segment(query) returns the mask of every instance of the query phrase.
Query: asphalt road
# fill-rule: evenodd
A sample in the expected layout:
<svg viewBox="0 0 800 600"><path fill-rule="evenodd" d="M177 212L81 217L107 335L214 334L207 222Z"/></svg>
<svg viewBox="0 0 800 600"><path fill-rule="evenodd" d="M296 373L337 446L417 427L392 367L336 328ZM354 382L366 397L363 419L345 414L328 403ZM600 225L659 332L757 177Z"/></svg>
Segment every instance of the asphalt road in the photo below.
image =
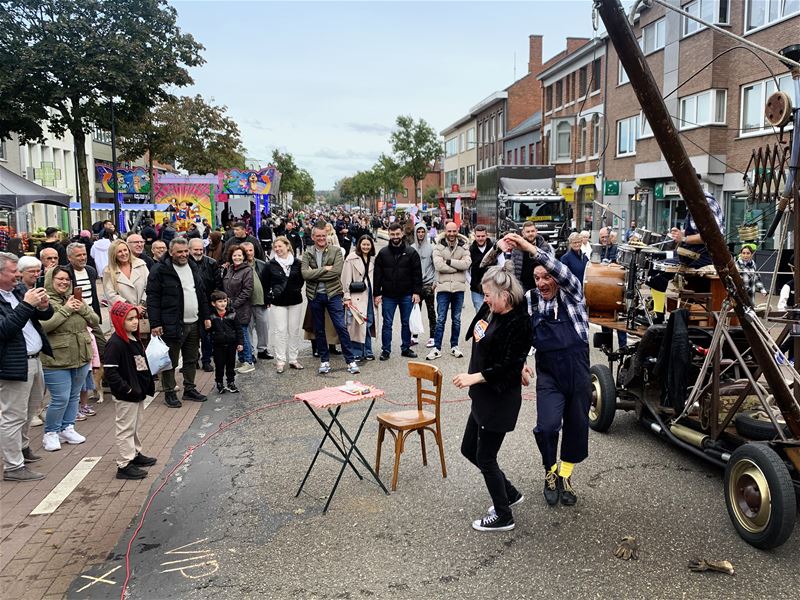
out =
<svg viewBox="0 0 800 600"><path fill-rule="evenodd" d="M541 493L543 471L531 431L535 421L535 401L525 400L516 430L507 437L499 458L502 467L527 498L515 511L516 530L506 533L477 533L469 526L491 503L478 470L460 456L459 447L470 404L449 380L467 367L469 352L460 360L447 355L435 362L445 373L442 414L448 478L442 479L435 444L428 440L428 467L422 467L419 444L411 437L402 458L398 490L387 497L377 486L346 472L327 514L321 512L339 465L322 455L301 497L294 497L322 432L304 405L290 401L295 393L343 383L349 377L340 356L332 358L333 373L320 377L306 341L300 356L307 369L276 375L272 362L260 363L255 373L237 378L243 394L211 396L171 458L176 463L203 440L154 499L130 553L129 598L407 599L418 598L797 598L799 583L800 530L782 548L769 552L753 549L738 537L729 521L722 493L722 472L660 441L638 425L632 414L619 413L609 434L590 433L590 458L576 468L573 480L580 500L575 508L545 506ZM359 379L387 390L387 399L377 402L375 411L396 410L394 403L412 402L415 392L396 347L390 362L367 363ZM96 577L122 564L110 577L116 584L99 583L77 593L90 579L78 578L68 597L119 598L132 526L107 562L83 574ZM685 564L693 557L731 560L736 576L688 572ZM617 540L634 534L641 542L640 560L626 562L612 556ZM359 443L368 461L374 461L377 427L373 412ZM356 425L366 405L358 404L343 412L348 427ZM382 476L389 486L392 446L385 441ZM462 321L466 326L474 311L466 305ZM242 419L210 437L219 425Z"/></svg>

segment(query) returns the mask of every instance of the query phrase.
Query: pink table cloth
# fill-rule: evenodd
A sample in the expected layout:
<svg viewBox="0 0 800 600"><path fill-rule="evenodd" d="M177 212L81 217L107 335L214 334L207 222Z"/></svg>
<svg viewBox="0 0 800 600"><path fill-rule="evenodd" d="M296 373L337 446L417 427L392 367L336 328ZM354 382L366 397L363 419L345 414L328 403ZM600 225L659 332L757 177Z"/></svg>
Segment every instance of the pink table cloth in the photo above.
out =
<svg viewBox="0 0 800 600"><path fill-rule="evenodd" d="M311 406L318 409L322 409L365 400L370 399L376 399L385 395L384 391L371 386L371 390L369 394L354 395L343 391L334 386L308 392L301 393L294 396L296 400L306 402Z"/></svg>

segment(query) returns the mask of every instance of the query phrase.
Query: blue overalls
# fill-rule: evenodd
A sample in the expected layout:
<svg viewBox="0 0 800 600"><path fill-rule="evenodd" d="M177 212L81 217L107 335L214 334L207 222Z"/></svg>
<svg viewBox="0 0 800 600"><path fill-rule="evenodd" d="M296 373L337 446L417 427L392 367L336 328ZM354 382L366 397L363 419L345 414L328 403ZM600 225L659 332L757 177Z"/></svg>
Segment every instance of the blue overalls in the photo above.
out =
<svg viewBox="0 0 800 600"><path fill-rule="evenodd" d="M588 456L588 413L590 405L591 382L589 370L589 357L588 344L581 339L569 317L568 310L558 294L556 315L543 315L533 306L532 322L537 380L537 424L533 431L546 470L557 463L559 430L563 430L560 457L564 462L579 463Z"/></svg>

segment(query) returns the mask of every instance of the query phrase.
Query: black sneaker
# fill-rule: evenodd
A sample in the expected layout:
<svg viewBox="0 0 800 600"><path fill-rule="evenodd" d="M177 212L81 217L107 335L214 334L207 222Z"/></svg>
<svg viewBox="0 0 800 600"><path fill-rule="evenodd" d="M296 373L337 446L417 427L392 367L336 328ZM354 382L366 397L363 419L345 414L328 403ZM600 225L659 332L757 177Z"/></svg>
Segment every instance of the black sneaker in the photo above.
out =
<svg viewBox="0 0 800 600"><path fill-rule="evenodd" d="M231 382L227 384L225 388L227 392L234 393L239 393L240 390L237 387L234 382Z"/></svg>
<svg viewBox="0 0 800 600"><path fill-rule="evenodd" d="M220 394L225 393L226 389L222 382L217 382L216 385L216 389L219 395Z"/></svg>
<svg viewBox="0 0 800 600"><path fill-rule="evenodd" d="M543 493L546 501L551 506L557 505L560 499L561 493L561 488L559 484L559 478L556 472L552 471L547 471L545 476L544 489Z"/></svg>
<svg viewBox="0 0 800 600"><path fill-rule="evenodd" d="M30 463L40 461L42 457L34 454L30 447L22 448L23 459L24 457L24 463Z"/></svg>
<svg viewBox="0 0 800 600"><path fill-rule="evenodd" d="M335 345L329 345L329 354L334 355L341 355L342 351L337 349Z"/></svg>
<svg viewBox="0 0 800 600"><path fill-rule="evenodd" d="M515 496L513 498L509 498L509 508L522 504L524 501L524 495L517 491ZM493 505L488 508L487 513L495 513L494 505Z"/></svg>
<svg viewBox="0 0 800 600"><path fill-rule="evenodd" d="M117 469L116 478L120 479L137 480L145 478L148 472L132 464L132 462L125 467Z"/></svg>
<svg viewBox="0 0 800 600"><path fill-rule="evenodd" d="M153 457L149 457L142 454L138 452L134 459L128 464L140 467L147 467L155 465L157 462L157 458Z"/></svg>
<svg viewBox="0 0 800 600"><path fill-rule="evenodd" d="M210 363L203 363L202 368L203 371L206 372L212 372L215 370L214 369Z"/></svg>
<svg viewBox="0 0 800 600"><path fill-rule="evenodd" d="M198 402L204 402L207 400L206 396L200 393L194 388L185 391L183 395L183 400L188 400Z"/></svg>
<svg viewBox="0 0 800 600"><path fill-rule="evenodd" d="M179 401L176 394L173 390L172 392L165 392L164 402L168 407L173 408L178 408L182 407L182 404L180 400Z"/></svg>
<svg viewBox="0 0 800 600"><path fill-rule="evenodd" d="M412 350L410 348L405 350L401 351L401 356L411 358L416 358L418 357L417 353Z"/></svg>
<svg viewBox="0 0 800 600"><path fill-rule="evenodd" d="M367 361L373 361L375 360L375 356L371 354L367 355L365 357L366 362Z"/></svg>
<svg viewBox="0 0 800 600"><path fill-rule="evenodd" d="M385 361L389 360L390 356L390 353L385 351L383 351L380 355L379 360L381 361Z"/></svg>
<svg viewBox="0 0 800 600"><path fill-rule="evenodd" d="M482 531L508 531L515 528L515 523L512 515L503 519L496 514L497 513L491 512L481 519L473 521L472 526L475 530Z"/></svg>
<svg viewBox="0 0 800 600"><path fill-rule="evenodd" d="M265 350L263 351L258 352L257 357L259 359L270 360L274 359L274 355L269 354L269 352Z"/></svg>
<svg viewBox="0 0 800 600"><path fill-rule="evenodd" d="M574 506L577 501L577 497L571 483L570 478L563 478L559 476L558 479L558 486L560 490L561 498L561 503L566 506Z"/></svg>

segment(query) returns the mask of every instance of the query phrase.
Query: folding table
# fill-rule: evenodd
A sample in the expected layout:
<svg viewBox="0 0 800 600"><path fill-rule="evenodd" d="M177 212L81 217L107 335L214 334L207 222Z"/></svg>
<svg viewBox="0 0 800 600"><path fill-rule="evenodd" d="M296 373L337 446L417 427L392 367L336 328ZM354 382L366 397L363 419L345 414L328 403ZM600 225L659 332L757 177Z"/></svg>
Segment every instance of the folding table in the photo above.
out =
<svg viewBox="0 0 800 600"><path fill-rule="evenodd" d="M384 396L384 391L371 387L369 393L357 395L350 394L336 387L330 387L295 395L294 398L303 402L325 432L295 497L299 496L317 460L318 456L322 453L342 463L337 477L322 512L326 513L345 470L349 466L359 479L365 479L350 459L354 454L385 493L390 494L356 444L377 398ZM339 419L339 414L342 406L369 400L369 403L355 435L351 437ZM327 439L331 441L339 455L323 447ZM335 424L341 435L341 440L337 440L331 432ZM316 411L327 411L331 421L327 422Z"/></svg>

